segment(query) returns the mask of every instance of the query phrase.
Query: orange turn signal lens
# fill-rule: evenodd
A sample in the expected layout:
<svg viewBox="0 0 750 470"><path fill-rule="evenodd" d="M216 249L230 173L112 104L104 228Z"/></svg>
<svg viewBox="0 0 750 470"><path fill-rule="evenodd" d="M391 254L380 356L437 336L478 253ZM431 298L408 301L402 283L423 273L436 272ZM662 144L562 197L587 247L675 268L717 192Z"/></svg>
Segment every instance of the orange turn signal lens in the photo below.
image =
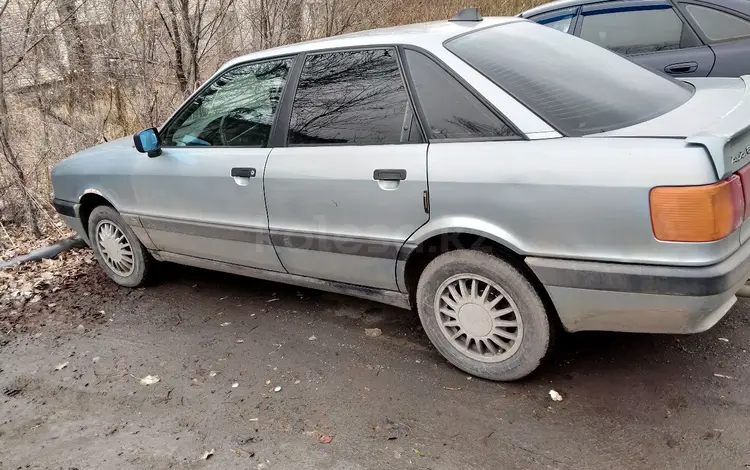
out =
<svg viewBox="0 0 750 470"><path fill-rule="evenodd" d="M661 187L653 188L650 193L651 217L654 235L658 240L681 242L707 242L721 239L729 235L742 223L745 213L744 194L740 177L733 175L726 179L714 184L702 186L670 187Z"/></svg>

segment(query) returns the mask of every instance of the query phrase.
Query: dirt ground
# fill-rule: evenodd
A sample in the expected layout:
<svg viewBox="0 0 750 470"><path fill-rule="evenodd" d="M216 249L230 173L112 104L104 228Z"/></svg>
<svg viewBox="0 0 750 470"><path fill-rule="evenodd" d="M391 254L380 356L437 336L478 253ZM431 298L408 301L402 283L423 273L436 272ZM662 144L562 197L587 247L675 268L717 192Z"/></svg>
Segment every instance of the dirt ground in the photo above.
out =
<svg viewBox="0 0 750 470"><path fill-rule="evenodd" d="M121 289L110 284L96 266L84 263L80 274L67 278L54 292L47 290L20 309L5 304L0 320L11 327L0 334L0 469L341 469L537 469L668 468L733 469L750 467L750 304L742 300L716 328L697 336L594 334L566 335L552 361L523 383L499 384L470 378L445 362L428 342L414 314L374 303L201 270L167 266L158 285L144 290ZM149 375L161 378L156 384L142 385L139 380ZM559 391L564 401L552 402L549 389ZM366 336L365 328L380 328L382 336Z"/></svg>

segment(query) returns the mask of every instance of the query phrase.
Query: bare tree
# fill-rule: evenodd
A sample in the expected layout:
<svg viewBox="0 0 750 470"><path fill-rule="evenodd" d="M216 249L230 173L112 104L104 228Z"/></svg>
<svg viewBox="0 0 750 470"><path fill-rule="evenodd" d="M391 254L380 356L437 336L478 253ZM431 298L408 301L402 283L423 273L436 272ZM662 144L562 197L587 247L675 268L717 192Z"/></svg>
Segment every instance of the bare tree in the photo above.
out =
<svg viewBox="0 0 750 470"><path fill-rule="evenodd" d="M5 59L3 51L5 50L3 42L4 38L3 17L8 8L10 0L5 0L0 6L0 148L4 159L11 168L16 185L22 198L27 222L34 236L42 236L30 197L26 194L28 187L26 174L19 161L19 156L11 143L10 126L10 116L5 86L5 80L6 70L11 70L24 59L22 54L6 69ZM32 25L28 21L23 27L23 36L22 45L25 45ZM36 9L37 4L33 3L29 10ZM30 21L32 14L27 14L26 19Z"/></svg>
<svg viewBox="0 0 750 470"><path fill-rule="evenodd" d="M171 51L173 58L172 66L181 91L185 95L189 95L193 90L196 84L200 79L200 64L205 55L214 47L225 20L235 0L155 0L155 5L169 41L168 45L162 44L165 50Z"/></svg>

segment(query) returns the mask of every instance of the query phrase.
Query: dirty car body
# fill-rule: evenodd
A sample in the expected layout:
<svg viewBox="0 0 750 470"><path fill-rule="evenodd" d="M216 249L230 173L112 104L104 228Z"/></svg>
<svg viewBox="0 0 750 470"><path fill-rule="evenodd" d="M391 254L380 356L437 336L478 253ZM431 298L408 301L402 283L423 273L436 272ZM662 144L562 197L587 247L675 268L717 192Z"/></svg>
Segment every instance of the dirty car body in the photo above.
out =
<svg viewBox="0 0 750 470"><path fill-rule="evenodd" d="M746 220L750 182L744 170L750 148L750 77L678 81L656 74L591 43L519 18L479 18L376 30L258 52L230 61L211 78L158 130L158 149L140 154L129 137L83 151L54 168L55 205L65 220L97 249L96 236L108 226L91 226L89 218L97 206L110 205L152 258L354 295L417 310L433 306L443 339L477 367L452 359L450 347L436 345L451 362L477 375L503 380L521 377L537 366L494 375L486 365L508 360L521 340L521 327L494 318L524 307L524 294L569 331L596 330L662 333L696 333L710 328L728 312L750 269L750 221ZM459 282L433 294L425 273L440 277L438 260L457 250L492 254L474 264L449 264ZM514 297L514 287L486 270L497 258L523 281L522 293L501 312L473 308L490 298ZM534 318L525 321L523 341L534 341ZM482 330L489 320L493 333Z"/></svg>

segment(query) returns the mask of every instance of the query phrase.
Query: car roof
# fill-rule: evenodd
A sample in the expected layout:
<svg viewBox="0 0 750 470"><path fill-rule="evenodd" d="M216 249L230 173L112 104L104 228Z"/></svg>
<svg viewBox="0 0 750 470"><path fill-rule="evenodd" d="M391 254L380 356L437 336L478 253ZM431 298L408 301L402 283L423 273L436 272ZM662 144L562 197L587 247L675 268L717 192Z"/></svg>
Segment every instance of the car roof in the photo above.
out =
<svg viewBox="0 0 750 470"><path fill-rule="evenodd" d="M525 18L529 18L536 15L561 9L597 3L608 3L620 0L556 0L549 3L546 3L523 12L519 16ZM750 1L746 0L700 0L704 3L725 7L750 16ZM662 0L666 3L670 3L670 0ZM633 2L638 0L629 0Z"/></svg>
<svg viewBox="0 0 750 470"><path fill-rule="evenodd" d="M320 50L350 47L362 47L374 45L399 44L418 46L428 48L441 45L450 38L475 30L520 21L526 21L516 17L485 17L480 21L438 21L362 31L358 32L282 46L248 54L233 59L222 66L220 71L236 64L249 61Z"/></svg>

